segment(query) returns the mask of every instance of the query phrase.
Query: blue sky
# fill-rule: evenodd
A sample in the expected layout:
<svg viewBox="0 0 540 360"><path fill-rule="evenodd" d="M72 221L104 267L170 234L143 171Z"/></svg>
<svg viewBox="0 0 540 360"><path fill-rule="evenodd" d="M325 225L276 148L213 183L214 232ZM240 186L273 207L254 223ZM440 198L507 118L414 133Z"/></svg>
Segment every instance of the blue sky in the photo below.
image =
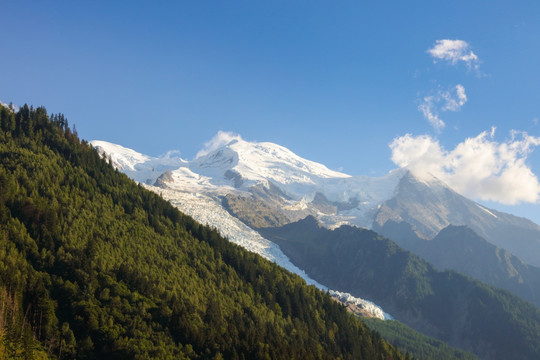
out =
<svg viewBox="0 0 540 360"><path fill-rule="evenodd" d="M108 140L150 155L159 155L176 148L186 160L192 158L219 130L235 132L247 140L276 142L304 157L352 175L382 175L400 164L431 170L460 191L488 206L528 217L540 223L538 175L540 175L540 121L540 1L382 1L376 2L330 1L152 1L21 1L1 1L0 101L44 106L51 112L63 112L84 139Z"/></svg>

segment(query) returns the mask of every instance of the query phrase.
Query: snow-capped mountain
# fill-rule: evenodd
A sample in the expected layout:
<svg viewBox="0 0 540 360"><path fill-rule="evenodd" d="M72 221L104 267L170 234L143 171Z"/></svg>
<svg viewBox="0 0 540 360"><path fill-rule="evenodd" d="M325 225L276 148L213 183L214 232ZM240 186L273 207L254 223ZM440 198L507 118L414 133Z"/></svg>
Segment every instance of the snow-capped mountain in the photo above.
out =
<svg viewBox="0 0 540 360"><path fill-rule="evenodd" d="M298 174L297 180L304 181L307 187L314 186L314 180L331 177L343 177L347 175L332 171L321 165L300 158L285 148L272 144L265 144L267 148L259 147L260 153L247 158L257 164L252 166L240 153L218 150L190 162L169 156L160 158L147 156L122 146L102 141L90 141L103 157L110 160L114 166L151 190L158 193L180 210L202 223L216 228L231 241L274 262L290 271L299 275L309 284L328 292L338 300L348 306L357 306L364 314L381 319L393 319L376 304L347 293L331 289L311 279L305 272L294 265L276 244L266 239L225 210L222 205L221 196L229 192L247 192L250 188L247 181L253 186L262 183L269 184L268 180L257 175L257 171L267 166L274 167L274 171L265 172L274 176L272 180L276 181L280 178L286 182L287 175L281 170L288 167L290 171ZM242 190L237 189L243 186L234 187L234 181L227 175L227 171L235 171L239 174L243 174L247 180ZM280 160L272 161L272 156L266 154L273 149L273 155L283 156ZM309 180L309 170L317 173ZM250 144L243 141L244 151Z"/></svg>
<svg viewBox="0 0 540 360"><path fill-rule="evenodd" d="M157 158L150 157L124 147L102 141L92 141L93 145L106 157L110 157L115 166L137 181L154 185L161 175L160 184L175 190L221 194L229 193L240 194L253 194L253 188L265 188L266 197L259 192L257 196L268 202L271 197L294 221L312 214L329 226L335 226L345 222L366 227L371 225L372 219L365 217L367 212L375 210L376 206L392 196L404 171L396 170L383 177L352 176L329 169L323 165L302 158L285 148L276 144L247 142L241 139L235 139L224 145L189 162L185 160L168 156Z"/></svg>
<svg viewBox="0 0 540 360"><path fill-rule="evenodd" d="M223 146L203 156L197 158L191 162L189 167L192 172L211 178L211 182L217 186L232 186L240 190L249 190L253 185L263 184L267 186L269 182L278 187L287 197L297 201L303 200L312 201L316 193L324 194L329 201L346 202L356 199L360 202L376 203L388 197L397 184L400 174L395 174L377 179L363 176L355 177L329 169L324 165L304 159L284 147L268 142L258 143L245 141L241 139L235 139Z"/></svg>
<svg viewBox="0 0 540 360"><path fill-rule="evenodd" d="M302 158L285 148L276 144L266 142L262 143L247 142L241 139L234 139L221 148L195 159L190 166L192 170L210 177L217 178L224 175L228 171L233 171L247 181L244 187L259 181L271 181L284 187L292 186L291 191L298 192L318 185L326 179L332 179L349 178L350 176L336 171L332 171L323 165Z"/></svg>
<svg viewBox="0 0 540 360"><path fill-rule="evenodd" d="M407 223L419 238L430 239L448 225L467 225L487 240L511 252L533 265L540 265L540 227L529 220L488 209L458 194L436 178L428 175L419 176L406 169L397 169L381 177L354 176L331 170L323 165L302 158L282 146L270 143L249 142L235 136L189 161L170 156L155 158L140 154L132 150L102 141L91 142L105 157L110 157L114 165L137 181L176 191L197 193L220 197L237 198L244 201L236 201L237 207L228 207L228 211L249 224L244 207L248 201L252 213L263 213L262 218L269 212L279 213L291 222L313 215L324 225L333 228L344 223L384 231L385 224Z"/></svg>

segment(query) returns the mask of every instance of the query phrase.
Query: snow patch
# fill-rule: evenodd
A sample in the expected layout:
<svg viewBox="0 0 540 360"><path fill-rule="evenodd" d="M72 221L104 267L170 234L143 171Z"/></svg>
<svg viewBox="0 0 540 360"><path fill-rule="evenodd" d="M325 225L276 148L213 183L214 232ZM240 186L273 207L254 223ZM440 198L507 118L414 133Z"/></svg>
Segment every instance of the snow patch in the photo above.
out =
<svg viewBox="0 0 540 360"><path fill-rule="evenodd" d="M483 207L478 204L476 204L478 207L487 213L495 218L499 218L497 216L487 209Z"/></svg>
<svg viewBox="0 0 540 360"><path fill-rule="evenodd" d="M374 315L374 317L384 320L392 320L393 318L391 315L385 312L378 306L372 302L364 299L357 298L348 293L330 290L330 295L334 297L346 305L356 305Z"/></svg>

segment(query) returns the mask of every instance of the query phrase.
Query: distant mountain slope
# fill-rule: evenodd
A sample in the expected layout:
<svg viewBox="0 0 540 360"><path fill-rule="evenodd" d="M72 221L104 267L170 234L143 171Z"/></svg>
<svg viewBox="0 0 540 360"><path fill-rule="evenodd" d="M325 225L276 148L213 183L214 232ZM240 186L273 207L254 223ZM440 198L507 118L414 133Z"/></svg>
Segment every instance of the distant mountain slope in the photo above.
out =
<svg viewBox="0 0 540 360"><path fill-rule="evenodd" d="M275 228L261 230L265 237L277 243L296 265L303 269L316 280L345 290L353 294L361 294L379 303L398 320L424 333L471 352L484 359L538 359L540 355L540 310L527 302L505 291L496 289L456 273L438 271L430 264L407 251L401 249L394 243L371 231L345 226L332 230L321 228L314 218L308 218L302 221Z"/></svg>
<svg viewBox="0 0 540 360"><path fill-rule="evenodd" d="M213 183L229 182L229 179L212 178L192 173L188 166L193 165L181 160L175 160L168 156L161 165L159 158L152 158L120 146L99 141L91 142L101 155L119 169L135 179L147 179L144 186L169 200L174 206L202 223L216 228L231 241L272 261L290 271L303 277L307 282L330 294L345 304L361 308L365 316L387 319L392 317L377 305L368 300L351 295L338 289L332 289L314 281L300 269L293 265L277 245L261 237L258 233L230 214L244 207L246 217L256 219L259 212L262 223L268 221L268 211L275 215L275 223L287 223L291 221L267 203L271 201L290 200L283 192L269 181L267 185L257 183L249 187L249 192L232 189L233 193L227 193L232 190L226 186L218 186ZM264 144L256 147L249 143L235 141L230 146L239 146L261 152L258 154L250 154L249 158L262 157L256 163L272 163L271 159L267 159L269 152L273 156L279 152L277 164L288 158L292 164L288 167L294 168L299 162L303 167L317 169L321 178L335 174L322 166L306 161L299 161L297 156L273 144ZM237 163L217 150L206 155L204 160L197 165L205 168L207 172L214 172L224 164L226 169ZM174 171L166 170L154 180L148 176L158 176L154 169L165 168L175 161L182 166ZM258 195L266 201L253 202ZM108 151L119 151L110 155ZM231 150L225 153L237 154ZM238 154L237 158L246 158Z"/></svg>
<svg viewBox="0 0 540 360"><path fill-rule="evenodd" d="M391 239L404 248L427 260L441 270L448 269L454 270L494 286L505 289L540 307L540 268L525 263L519 258L505 250L497 247L483 239L467 226L458 226L450 225L442 230L433 240L420 239L409 224L405 222L397 223L390 219L381 227L377 228L378 233Z"/></svg>
<svg viewBox="0 0 540 360"><path fill-rule="evenodd" d="M197 192L218 195L232 194L252 197L264 203L292 221L298 220L308 215L314 215L331 225L345 221L351 221L368 227L372 221L371 215L366 215L383 201L391 197L403 171L395 171L381 178L372 178L365 176L354 177L329 169L323 165L302 158L278 144L250 142L237 138L189 162L179 159L176 169L167 169L160 172L156 170L173 164L170 157L164 157L162 164L159 158L146 157L132 150L102 141L91 142L106 158L111 157L114 165L137 181L148 184L155 184L157 179L167 170L171 173L158 185L172 190Z"/></svg>
<svg viewBox="0 0 540 360"><path fill-rule="evenodd" d="M450 225L439 232L437 236L431 241L418 240L410 249L410 250L433 264L440 269L452 269L497 287L503 288L531 302L540 307L540 268L526 264L521 260L508 252L489 243L476 234L473 230L465 226L454 226Z"/></svg>
<svg viewBox="0 0 540 360"><path fill-rule="evenodd" d="M195 172L213 179L217 183L228 171L236 174L244 181L239 187L245 188L260 181L264 182L270 181L279 186L283 190L292 194L299 194L317 187L327 179L343 179L350 178L350 175L331 170L321 164L301 158L288 149L279 145L267 142L253 143L238 138L229 142L224 146L198 157L191 162L190 169Z"/></svg>
<svg viewBox="0 0 540 360"><path fill-rule="evenodd" d="M436 236L438 232L449 225L467 225L482 237L491 243L516 255L529 264L540 266L540 226L527 219L485 208L453 191L443 183L434 178L426 180L417 178L409 172L401 178L394 196L383 203L376 212L372 228L377 232L385 233L383 226L388 220L397 223L404 222L410 224L417 236L426 239L430 239ZM396 233L392 239L399 243L407 240Z"/></svg>
<svg viewBox="0 0 540 360"><path fill-rule="evenodd" d="M61 115L50 118L44 108L31 109L25 105L15 114L0 106L0 265L0 304L5 310L6 299L10 299L10 309L25 309L16 316L0 311L0 358L32 358L35 354L35 342L39 341L52 358L67 359L313 359L402 359L406 358L348 313L328 296L282 268L229 242L212 229L181 213L165 200L129 179L102 159L94 148L80 141Z"/></svg>

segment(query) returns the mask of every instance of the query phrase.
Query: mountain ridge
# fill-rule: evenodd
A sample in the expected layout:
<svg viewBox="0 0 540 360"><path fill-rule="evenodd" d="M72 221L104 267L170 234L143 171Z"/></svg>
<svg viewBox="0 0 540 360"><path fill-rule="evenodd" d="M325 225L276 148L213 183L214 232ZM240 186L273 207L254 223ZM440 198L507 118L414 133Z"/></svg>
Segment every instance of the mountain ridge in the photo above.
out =
<svg viewBox="0 0 540 360"><path fill-rule="evenodd" d="M321 164L305 160L278 144L249 142L239 138L212 149L190 161L168 156L143 160L144 154L134 156L129 149L121 149L116 145L101 141L92 142L105 157L112 156L113 163L123 165L125 173L141 183L154 184L165 171L170 171L167 181L161 181L158 185L179 191L189 191L224 196L229 195L250 198L280 213L292 223L312 214L328 228L349 224L380 231L388 220L399 222L404 221L412 225L413 230L420 238L431 239L447 225L467 225L489 242L512 253L532 265L540 266L540 226L529 220L487 208L459 194L434 177L426 174L420 176L405 168L393 170L383 177L352 176L331 170Z"/></svg>
<svg viewBox="0 0 540 360"><path fill-rule="evenodd" d="M406 224L413 235L422 234L421 222L424 214L433 206L440 218L438 223L430 224L432 233L424 230L424 238L430 241L436 229L448 225L447 217L453 212L464 207L475 214L478 219L491 226L500 218L504 218L504 214L491 210L463 197L447 187L444 183L433 177L427 176L417 177L406 169L400 169L380 178L356 177L323 179L316 177L317 181L305 181L284 186L274 179L260 178L250 179L249 172L243 174L237 167L241 157L230 150L217 147L199 159L198 166L209 160L206 172L197 173L196 168L188 164L170 172L171 177L152 191L172 194L169 199L178 206L193 206L182 202L180 194L193 193L211 197L231 214L265 234L266 228L272 225L270 217L281 226L311 216L326 227L337 228L343 224L362 225L375 228L378 220L383 224L395 220L402 220L405 215L410 215L418 223ZM437 327L416 319L411 324L431 335L439 335ZM428 206L423 208L421 203L406 202L409 189L415 190L410 197L424 197L429 200ZM446 329L445 340L455 344L459 343L457 326L452 329ZM445 273L444 280L456 284L465 281L462 275ZM303 268L307 263L298 262L296 258L293 263L308 274L313 274L314 267ZM331 282L332 287L342 290L350 290L344 278L342 283ZM410 309L406 317L414 320L418 309ZM381 221L384 211L394 212L397 216L389 216ZM478 350L486 357L493 355L490 349ZM466 324L468 320L457 316L460 324ZM385 310L391 313L396 309L391 303L389 308ZM436 269L429 270L430 264L423 267L436 275ZM469 285L464 291L470 296L467 292L477 286ZM426 284L410 284L414 290L417 285L421 288ZM335 260L327 266L335 266L339 261ZM466 348L471 348L465 343L460 344ZM415 211L409 211L408 205ZM360 291L354 294L362 296ZM494 301L489 295L489 301ZM366 297L371 298L368 292ZM403 211L402 205L406 205Z"/></svg>
<svg viewBox="0 0 540 360"><path fill-rule="evenodd" d="M527 264L507 251L488 242L477 234L470 227L463 225L459 226L450 225L443 229L431 240L427 241L416 237L412 231L402 230L402 234L410 234L401 246L428 261L441 270L449 269L457 271L491 285L505 289L540 307L540 268ZM383 230L381 234L385 235Z"/></svg>

